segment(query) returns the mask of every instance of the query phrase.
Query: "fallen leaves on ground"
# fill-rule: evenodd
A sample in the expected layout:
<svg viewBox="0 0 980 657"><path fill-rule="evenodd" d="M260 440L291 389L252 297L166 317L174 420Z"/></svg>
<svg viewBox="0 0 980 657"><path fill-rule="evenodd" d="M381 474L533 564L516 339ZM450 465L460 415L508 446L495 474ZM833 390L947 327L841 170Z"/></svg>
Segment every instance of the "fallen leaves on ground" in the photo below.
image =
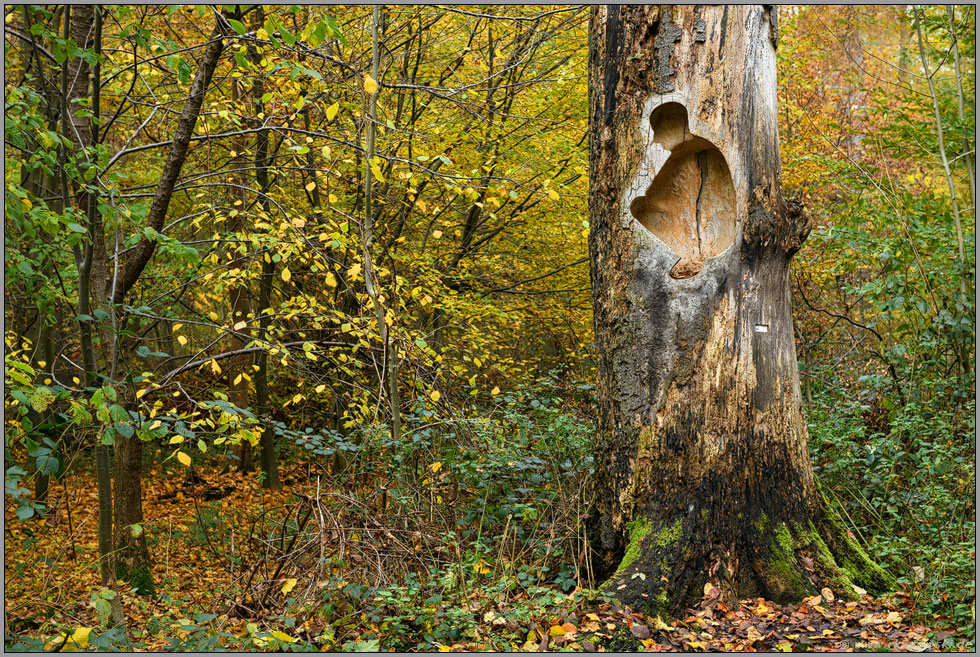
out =
<svg viewBox="0 0 980 657"><path fill-rule="evenodd" d="M577 593L555 597L565 601L549 607L546 616L520 618L488 591L474 590L468 606L483 621L469 640L437 645L440 652L467 652L480 650L701 652L833 652L949 650L955 635L939 623L933 628L911 621L911 601L898 595L886 603L865 594L857 601L840 600L829 589L798 604L782 605L760 598L727 605L716 587L706 587L703 605L672 621L645 615ZM285 475L285 491L272 492L260 489L253 480L233 472L209 472L178 477L151 471L144 494L145 526L154 545L154 577L161 595L145 600L124 592L123 599L133 638L146 650L167 649L163 639L145 629L151 618L172 636L181 637L196 626L188 617L199 611L206 612L208 626L249 640L263 650L302 640L322 649L336 649L329 626L311 617L288 632L265 623L266 618L229 614L222 592L231 582L226 563L208 548L213 541L241 541L238 536L199 535L190 541L199 520L207 520L207 511L229 513L236 509L269 509L283 505L290 495L309 492L297 469L295 478ZM17 521L12 507L6 508L6 597L7 627L26 634L41 635L54 646L69 650L88 648L91 628L100 624L90 601L100 586L97 564L97 493L74 476L52 486L53 509L43 523ZM364 646L387 648L390 638L376 623L348 630L366 637ZM283 575L274 587L281 596L293 594L308 583ZM494 569L482 560L473 569L484 575Z"/></svg>

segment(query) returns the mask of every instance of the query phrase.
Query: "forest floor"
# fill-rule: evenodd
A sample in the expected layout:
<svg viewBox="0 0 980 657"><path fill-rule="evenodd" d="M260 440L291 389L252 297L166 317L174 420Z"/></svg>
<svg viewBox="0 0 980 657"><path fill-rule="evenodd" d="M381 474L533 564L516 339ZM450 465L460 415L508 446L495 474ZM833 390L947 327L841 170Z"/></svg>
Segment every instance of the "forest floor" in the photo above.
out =
<svg viewBox="0 0 980 657"><path fill-rule="evenodd" d="M410 632L412 609L399 610L399 597L371 589L376 608L369 610L365 590L348 581L357 575L334 568L327 579L308 582L287 556L292 548L315 551L332 548L286 538L302 534L301 502L317 492L303 464L295 464L283 471L284 491L261 490L254 477L213 469L190 478L170 475L155 465L147 475L144 493L145 527L154 557L155 596L141 598L123 590L128 633L103 632L94 604L101 589L97 568L96 493L86 474L70 476L50 488L51 510L43 520L18 521L11 507L6 509L5 551L5 646L56 649L117 647L148 651L229 648L237 650L349 650L424 649L445 651L508 650L635 651L901 651L968 650L968 646L937 618L928 627L915 620L912 598L900 594L884 600L841 601L826 594L783 607L759 598L728 606L715 598L671 623L629 612L598 593L576 587L567 594L554 585L529 587L526 593L503 600L492 583L497 569L475 567L482 582L457 595L425 600L425 609L447 608L441 625L433 618L426 633ZM268 564L259 564L245 537L260 520L278 510L288 520L265 528ZM269 545L279 540L290 545L277 561ZM365 531L354 540L372 541L389 530ZM438 634L445 622L468 628L463 632ZM342 606L327 591L357 599L357 604ZM219 524L218 517L237 516L237 523ZM353 544L341 549L351 555ZM345 504L339 495L332 504Z"/></svg>

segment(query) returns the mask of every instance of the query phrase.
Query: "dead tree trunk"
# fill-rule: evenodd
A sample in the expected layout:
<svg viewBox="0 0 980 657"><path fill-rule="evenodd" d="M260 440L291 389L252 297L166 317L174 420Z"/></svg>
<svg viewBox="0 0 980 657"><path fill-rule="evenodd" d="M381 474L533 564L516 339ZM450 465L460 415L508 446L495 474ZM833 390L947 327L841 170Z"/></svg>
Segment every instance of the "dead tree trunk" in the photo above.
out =
<svg viewBox="0 0 980 657"><path fill-rule="evenodd" d="M596 448L597 496L589 527L599 573L622 601L653 613L675 613L707 596L730 599L760 596L786 602L829 586L838 596L854 597L856 586L880 591L890 577L872 562L820 499L810 465L793 336L788 274L790 260L808 234L810 222L799 206L782 198L776 102L776 14L760 6L597 6L593 8L590 38L590 252L599 372L600 425Z"/></svg>

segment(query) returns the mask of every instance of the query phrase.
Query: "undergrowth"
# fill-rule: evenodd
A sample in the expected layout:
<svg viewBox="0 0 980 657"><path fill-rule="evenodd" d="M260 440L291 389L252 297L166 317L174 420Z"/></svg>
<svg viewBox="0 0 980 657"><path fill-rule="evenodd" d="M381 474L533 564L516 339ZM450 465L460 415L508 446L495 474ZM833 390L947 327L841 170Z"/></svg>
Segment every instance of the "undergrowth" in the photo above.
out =
<svg viewBox="0 0 980 657"><path fill-rule="evenodd" d="M61 644L92 649L434 651L455 645L481 645L502 651L525 647L534 635L527 627L550 627L571 609L602 599L590 574L582 527L592 468L592 387L548 377L528 387L474 401L465 417L419 402L406 423L406 441L394 445L383 425L345 434L292 426L282 453L284 493L259 491L253 477L226 471L218 453L189 479L185 468L172 461L154 464L147 485L147 534L162 595L151 601L122 592L137 631L108 630L96 604L100 591L94 559L80 575L75 564L51 559L37 521L23 521L15 550L34 556L23 563L48 563L60 587L90 592L93 604L72 605L48 591L37 592L45 607L14 608L6 627L5 645L14 650L57 649ZM814 465L823 493L874 558L893 573L925 624L948 618L965 638L972 639L974 594L973 423L962 416L930 412L928 402L909 402L870 429L866 402L820 399L808 408ZM165 521L152 504L173 505L177 511ZM82 638L75 633L88 626L96 628Z"/></svg>
<svg viewBox="0 0 980 657"><path fill-rule="evenodd" d="M955 412L936 402L934 396L944 394L940 387L929 400L921 394L901 406L876 404L873 397L840 399L828 394L809 407L811 450L816 475L826 500L841 512L852 531L881 565L890 570L922 619L948 618L964 636L975 639L975 542L976 538L975 479L975 402L967 397Z"/></svg>

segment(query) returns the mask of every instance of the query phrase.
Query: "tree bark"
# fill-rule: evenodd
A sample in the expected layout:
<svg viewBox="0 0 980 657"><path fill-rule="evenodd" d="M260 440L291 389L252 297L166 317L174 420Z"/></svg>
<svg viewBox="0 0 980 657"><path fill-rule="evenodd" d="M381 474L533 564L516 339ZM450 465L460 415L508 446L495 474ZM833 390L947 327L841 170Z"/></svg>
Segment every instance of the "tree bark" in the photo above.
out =
<svg viewBox="0 0 980 657"><path fill-rule="evenodd" d="M279 491L282 487L279 476L274 429L271 425L271 412L268 377L269 369L268 351L263 350L256 355L256 363L258 367L255 380L256 388L256 411L264 423L260 440L260 458L263 475L262 487ZM269 166L273 159L269 157L269 133L263 130L256 135L255 175L261 193L260 204L266 216L271 216L272 208L268 194L270 185L269 174ZM270 322L270 317L266 310L271 308L272 289L275 264L267 253L263 259L259 291L258 309L259 315L259 334L263 340L268 340L267 331ZM263 88L260 83L253 92L258 111L264 111L261 99ZM261 24L261 12L256 24ZM258 59L257 53L253 59Z"/></svg>
<svg viewBox="0 0 980 657"><path fill-rule="evenodd" d="M114 539L117 576L128 581L142 594L151 595L154 590L150 557L145 534L134 526L142 527L143 519L141 477L143 454L143 443L137 435L127 437L118 435L115 442ZM226 32L224 25L226 19L222 14L218 20L202 57L177 124L175 132L145 224L159 232L162 228L176 182L188 153L189 144L208 88L223 49L222 37ZM104 275L93 281L93 292L111 314L111 304L122 303L127 293L137 282L155 250L156 241L143 236L136 245L133 253L126 262L116 284L108 285ZM104 244L96 241L96 248L104 250Z"/></svg>
<svg viewBox="0 0 980 657"><path fill-rule="evenodd" d="M888 585L889 576L871 562L819 496L809 460L792 326L788 274L790 260L810 231L803 208L782 198L776 102L776 15L760 6L593 6L590 29L590 255L599 379L599 429L596 446L596 503L588 523L599 575L621 601L652 613L675 614L706 596L732 599L759 596L786 602L829 586L838 596L854 597L854 585L876 591Z"/></svg>
<svg viewBox="0 0 980 657"><path fill-rule="evenodd" d="M398 370L399 364L396 341L390 337L389 327L376 285L372 261L372 246L374 238L373 195L373 181L372 162L375 152L375 125L377 118L377 96L380 90L369 92L369 106L365 126L364 194L365 198L363 219L360 226L364 261L363 273L366 289L371 300L378 325L379 334L384 351L384 360L379 380L379 387L383 388L387 381L389 402L391 414L391 435L393 444L400 445L401 435L401 421L398 385ZM379 74L379 27L381 22L379 6L375 5L372 14L372 78L377 81Z"/></svg>

